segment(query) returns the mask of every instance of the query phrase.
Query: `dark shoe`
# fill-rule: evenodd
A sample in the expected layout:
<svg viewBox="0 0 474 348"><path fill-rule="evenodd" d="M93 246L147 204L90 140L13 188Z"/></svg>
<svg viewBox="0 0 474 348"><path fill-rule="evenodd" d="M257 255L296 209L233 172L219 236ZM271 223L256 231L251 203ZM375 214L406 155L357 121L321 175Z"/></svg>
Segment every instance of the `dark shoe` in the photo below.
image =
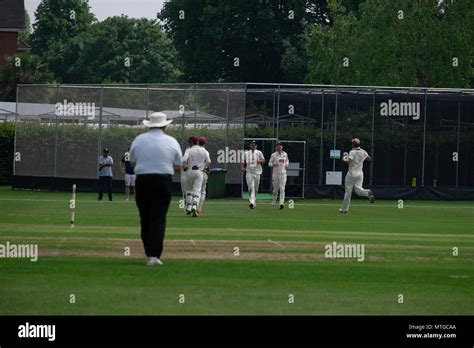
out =
<svg viewBox="0 0 474 348"><path fill-rule="evenodd" d="M371 190L369 193L369 199L370 203L374 203L375 199L374 195L373 194Z"/></svg>
<svg viewBox="0 0 474 348"><path fill-rule="evenodd" d="M250 209L254 209L255 208L254 204L250 203L249 205Z"/></svg>
<svg viewBox="0 0 474 348"><path fill-rule="evenodd" d="M280 210L284 209L284 205L282 204L281 203L279 208Z"/></svg>

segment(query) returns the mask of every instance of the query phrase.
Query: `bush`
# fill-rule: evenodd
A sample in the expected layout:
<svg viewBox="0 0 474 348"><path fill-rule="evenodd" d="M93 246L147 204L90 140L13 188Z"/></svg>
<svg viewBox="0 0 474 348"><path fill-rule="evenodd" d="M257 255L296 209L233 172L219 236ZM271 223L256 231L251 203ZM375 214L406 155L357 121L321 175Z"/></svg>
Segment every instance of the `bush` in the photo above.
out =
<svg viewBox="0 0 474 348"><path fill-rule="evenodd" d="M14 144L15 128L13 124L8 122L3 122L5 123L0 123L0 185L11 184L12 180L13 172L13 160Z"/></svg>

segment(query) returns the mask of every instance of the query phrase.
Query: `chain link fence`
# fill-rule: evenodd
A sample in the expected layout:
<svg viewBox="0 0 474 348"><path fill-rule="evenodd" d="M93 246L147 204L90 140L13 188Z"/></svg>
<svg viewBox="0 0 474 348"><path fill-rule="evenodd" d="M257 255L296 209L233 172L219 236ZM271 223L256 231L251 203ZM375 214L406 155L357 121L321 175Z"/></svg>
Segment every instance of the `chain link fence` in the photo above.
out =
<svg viewBox="0 0 474 348"><path fill-rule="evenodd" d="M14 177L38 177L81 179L97 179L97 160L102 148L107 147L117 164L136 136L146 130L141 123L154 112L163 112L174 121L167 131L181 143L184 150L189 135L205 135L208 139L208 147L214 166L227 169L226 184L241 185L242 177L239 167L240 157L232 155L245 147L244 138L273 138L306 142L305 155L289 153L289 157L304 158L305 177L304 187L325 186L328 172L341 172L343 178L347 169L341 159L343 152L349 151L351 138L358 137L374 160L364 166L365 184L383 187L414 188L421 187L472 188L474 184L474 91L469 90L336 86L253 84L162 84L158 85L22 85L18 86L16 128ZM117 165L114 169L114 179L121 180L122 176Z"/></svg>

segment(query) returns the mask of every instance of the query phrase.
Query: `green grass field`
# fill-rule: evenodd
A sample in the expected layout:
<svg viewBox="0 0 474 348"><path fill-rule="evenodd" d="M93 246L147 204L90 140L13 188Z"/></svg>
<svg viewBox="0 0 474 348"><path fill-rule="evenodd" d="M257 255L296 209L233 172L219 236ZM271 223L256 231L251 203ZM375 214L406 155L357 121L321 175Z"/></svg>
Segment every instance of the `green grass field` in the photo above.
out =
<svg viewBox="0 0 474 348"><path fill-rule="evenodd" d="M208 200L205 204L205 216L198 218L187 217L179 208L177 197L172 203L168 217L168 225L162 267L146 267L139 232L138 212L134 202L125 202L122 195L115 195L115 202L96 202L95 194L77 193L76 226L72 231L69 227L69 193L15 191L3 186L0 190L0 244L39 244L39 258L37 262L18 258L0 258L0 315L187 315L191 314L214 315L254 314L269 315L474 315L474 203L470 202L406 201L403 209L397 209L397 201L377 201L373 206L364 200L354 200L349 215L338 214L340 202L332 200L296 200L294 209L280 210L266 202L261 203L252 211L242 199ZM356 243L365 245L365 260L324 258L325 244L336 243ZM459 255L453 256L453 247L458 247ZM294 303L289 303L290 294L294 295ZM399 294L403 294L403 303L399 303ZM72 293L76 303L70 303Z"/></svg>

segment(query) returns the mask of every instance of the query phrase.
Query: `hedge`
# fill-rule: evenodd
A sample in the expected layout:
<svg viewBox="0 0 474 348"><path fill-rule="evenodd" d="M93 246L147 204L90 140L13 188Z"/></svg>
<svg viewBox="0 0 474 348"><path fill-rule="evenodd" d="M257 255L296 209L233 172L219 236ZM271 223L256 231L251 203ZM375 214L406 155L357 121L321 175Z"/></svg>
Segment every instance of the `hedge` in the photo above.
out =
<svg viewBox="0 0 474 348"><path fill-rule="evenodd" d="M0 185L6 185L11 184L12 180L13 172L13 163L14 141L15 130L14 125L8 122L0 123Z"/></svg>

